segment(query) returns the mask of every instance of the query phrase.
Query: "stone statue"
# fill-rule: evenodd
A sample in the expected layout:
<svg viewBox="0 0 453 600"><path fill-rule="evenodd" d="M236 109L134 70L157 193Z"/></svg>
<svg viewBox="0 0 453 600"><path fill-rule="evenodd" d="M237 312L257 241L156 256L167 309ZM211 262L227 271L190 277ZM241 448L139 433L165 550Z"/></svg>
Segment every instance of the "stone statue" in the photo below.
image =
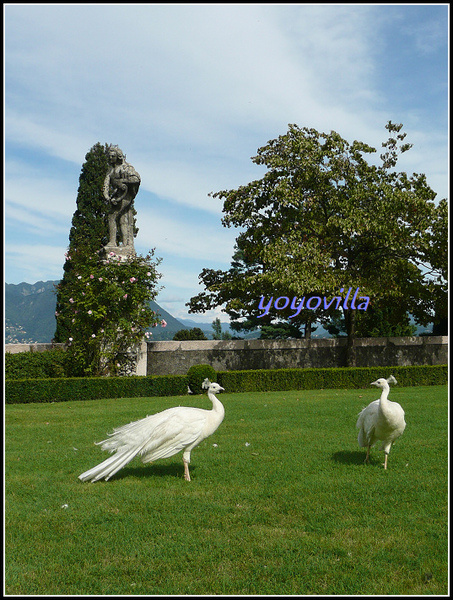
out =
<svg viewBox="0 0 453 600"><path fill-rule="evenodd" d="M134 225L133 202L139 188L141 180L139 175L132 165L126 162L124 154L118 146L110 145L108 152L108 160L110 167L104 181L103 193L108 205L108 215L109 241L105 248L109 250L115 249L120 254L135 254L134 245Z"/></svg>

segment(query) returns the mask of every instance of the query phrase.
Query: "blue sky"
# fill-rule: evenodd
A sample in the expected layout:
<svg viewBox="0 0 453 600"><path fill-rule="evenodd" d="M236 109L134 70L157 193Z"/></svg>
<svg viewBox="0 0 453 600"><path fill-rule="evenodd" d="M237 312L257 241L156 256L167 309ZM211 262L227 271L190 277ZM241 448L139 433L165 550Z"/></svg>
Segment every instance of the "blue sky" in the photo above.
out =
<svg viewBox="0 0 453 600"><path fill-rule="evenodd" d="M439 199L448 196L448 4L314 4L137 4L4 4L4 117L5 170L4 193L5 282L14 284L61 279L72 216L75 210L79 176L87 152L96 142L118 144L143 181L135 201L139 231L134 246L143 255L152 247L161 258L162 286L157 302L173 316L207 322L219 315L223 322L229 319L219 309L203 315L188 315L185 303L202 289L197 278L203 268L228 270L238 232L221 226L222 203L208 193L235 188L263 175L264 171L250 160L258 148L287 131L289 122L327 132L334 130L351 142L355 139L374 145L379 156L387 121L402 123L413 148L402 157L397 168L410 173L424 173Z"/></svg>

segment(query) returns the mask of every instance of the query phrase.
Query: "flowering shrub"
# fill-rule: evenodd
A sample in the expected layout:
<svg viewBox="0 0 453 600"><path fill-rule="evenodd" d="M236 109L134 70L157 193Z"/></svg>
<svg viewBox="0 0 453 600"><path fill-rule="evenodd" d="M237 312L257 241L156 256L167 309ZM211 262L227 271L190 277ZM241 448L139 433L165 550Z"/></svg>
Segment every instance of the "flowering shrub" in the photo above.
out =
<svg viewBox="0 0 453 600"><path fill-rule="evenodd" d="M134 349L144 338L146 329L160 323L160 319L151 309L149 304L157 295L156 281L162 276L155 270L161 259L153 259L153 250L145 257L136 255L125 259L111 252L102 259L98 256L83 256L83 251L72 250L66 258L72 262L72 275L70 285L66 284L66 289L70 290L70 296L66 302L60 302L56 314L57 319L64 319L67 333L69 375L79 376L117 375L126 373L135 357ZM64 292L60 282L59 291Z"/></svg>

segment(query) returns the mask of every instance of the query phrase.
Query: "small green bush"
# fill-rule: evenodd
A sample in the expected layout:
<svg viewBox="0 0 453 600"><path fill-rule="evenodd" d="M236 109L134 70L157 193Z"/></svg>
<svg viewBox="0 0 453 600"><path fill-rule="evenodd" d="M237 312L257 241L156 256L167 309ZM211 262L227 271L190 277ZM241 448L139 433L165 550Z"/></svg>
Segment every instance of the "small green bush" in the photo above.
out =
<svg viewBox="0 0 453 600"><path fill-rule="evenodd" d="M190 389L193 394L200 394L204 393L202 386L203 381L207 378L212 382L216 381L217 375L215 369L211 365L205 364L198 365L194 365L190 367L187 373L188 383Z"/></svg>

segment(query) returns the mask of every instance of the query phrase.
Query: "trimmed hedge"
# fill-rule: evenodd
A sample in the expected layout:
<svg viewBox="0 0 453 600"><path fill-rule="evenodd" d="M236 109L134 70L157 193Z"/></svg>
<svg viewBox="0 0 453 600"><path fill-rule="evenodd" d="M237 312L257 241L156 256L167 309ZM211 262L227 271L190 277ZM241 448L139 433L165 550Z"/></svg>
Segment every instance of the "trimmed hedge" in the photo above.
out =
<svg viewBox="0 0 453 600"><path fill-rule="evenodd" d="M343 388L347 389L368 388L371 382L381 377L387 377L393 374L401 387L439 385L448 384L448 365L443 365L353 368L301 369L230 371L217 372L216 381L229 393L242 392L299 390ZM188 390L187 376L177 375L140 377L139 376L125 377L5 380L5 398L7 403L52 402L109 398L148 397L186 395Z"/></svg>
<svg viewBox="0 0 453 600"><path fill-rule="evenodd" d="M48 350L41 352L31 351L16 353L5 352L5 379L23 379L46 378L56 378L65 377L65 365L66 353L62 348Z"/></svg>
<svg viewBox="0 0 453 600"><path fill-rule="evenodd" d="M298 389L329 389L342 388L349 389L369 387L370 383L381 377L387 377L393 374L400 386L442 385L448 383L448 365L426 365L419 366L375 367L353 368L297 369L262 370L234 371L221 371L217 373L217 382L228 392L280 391Z"/></svg>
<svg viewBox="0 0 453 600"><path fill-rule="evenodd" d="M108 377L41 379L5 380L5 399L8 404L39 402L51 402L87 400L106 398L157 397L183 395L187 394L187 376L154 376Z"/></svg>

